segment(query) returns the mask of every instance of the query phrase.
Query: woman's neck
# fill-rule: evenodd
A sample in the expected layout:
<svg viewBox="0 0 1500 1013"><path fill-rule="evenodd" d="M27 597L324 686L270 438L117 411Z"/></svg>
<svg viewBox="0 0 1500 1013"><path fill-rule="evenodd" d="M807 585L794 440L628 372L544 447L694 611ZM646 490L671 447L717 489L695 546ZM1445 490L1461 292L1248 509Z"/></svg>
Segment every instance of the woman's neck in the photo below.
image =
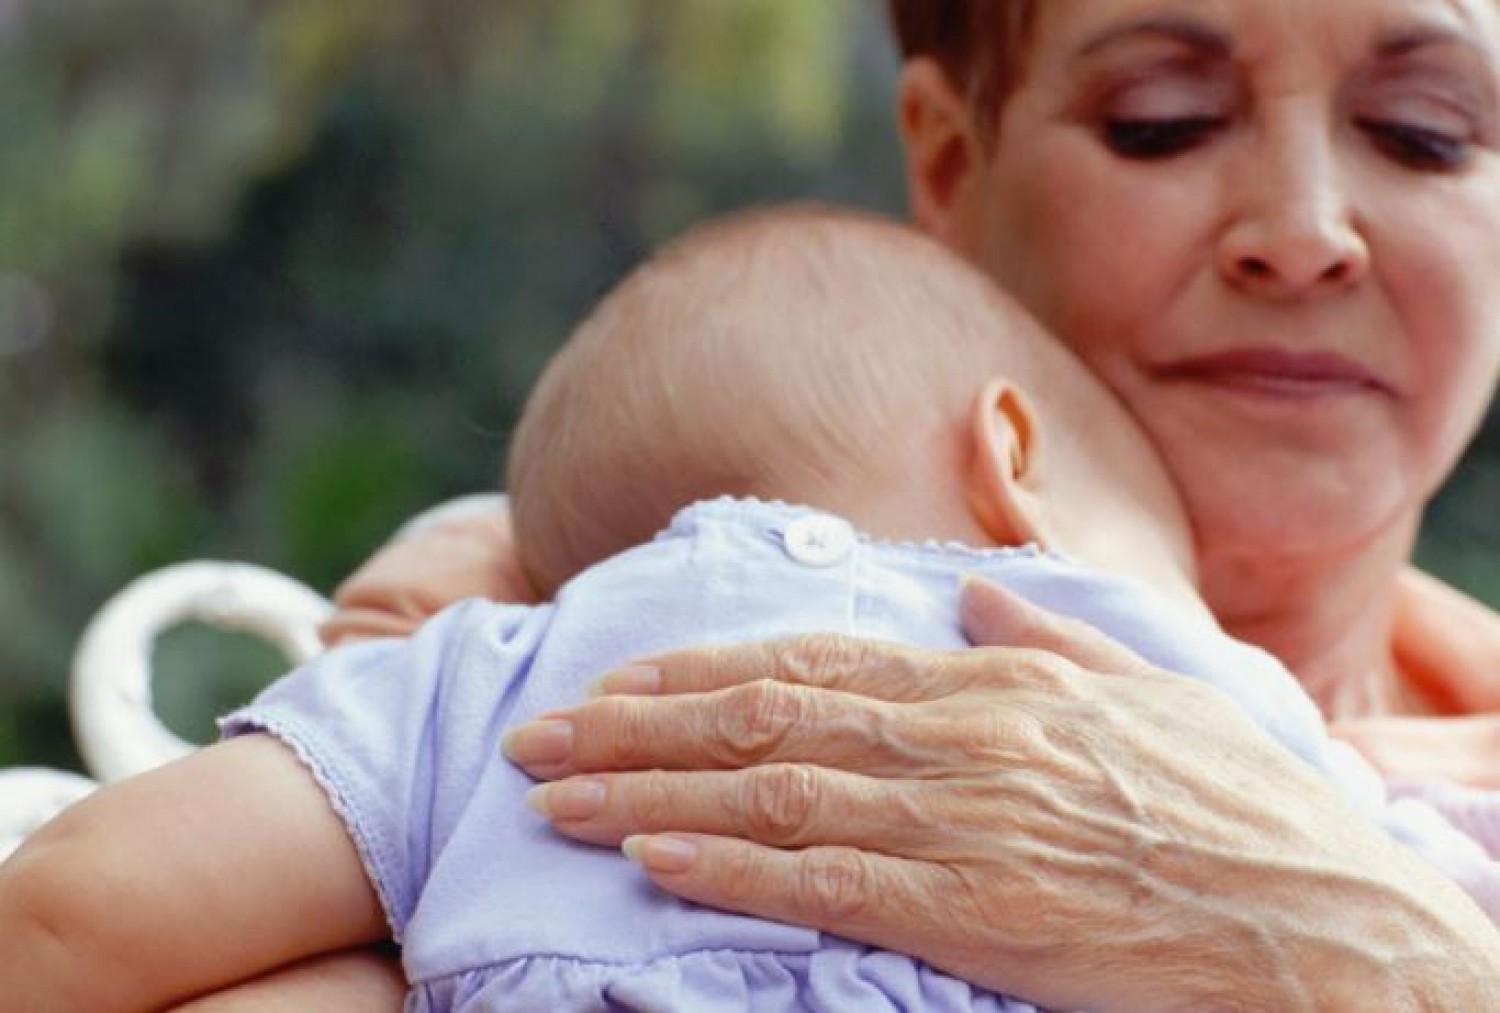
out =
<svg viewBox="0 0 1500 1013"><path fill-rule="evenodd" d="M1415 522L1337 557L1313 560L1243 556L1203 560L1199 566L1203 596L1228 634L1270 650L1296 675L1330 721L1377 715L1431 713L1434 705L1401 676L1391 646L1398 573L1409 557L1415 533Z"/></svg>

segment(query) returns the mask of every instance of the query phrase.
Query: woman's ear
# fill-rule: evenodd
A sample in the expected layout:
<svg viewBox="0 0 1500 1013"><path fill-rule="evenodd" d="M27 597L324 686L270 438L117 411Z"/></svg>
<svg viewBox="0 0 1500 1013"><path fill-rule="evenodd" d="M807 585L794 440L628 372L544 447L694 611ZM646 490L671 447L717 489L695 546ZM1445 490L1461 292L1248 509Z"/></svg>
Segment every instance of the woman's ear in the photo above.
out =
<svg viewBox="0 0 1500 1013"><path fill-rule="evenodd" d="M978 395L971 420L971 431L974 453L967 479L967 493L970 509L976 521L996 544L1007 546L1035 544L1047 549L1053 541L1045 510L1041 443L1035 410L1022 390L1011 381L1002 378L989 381Z"/></svg>
<svg viewBox="0 0 1500 1013"><path fill-rule="evenodd" d="M898 91L898 119L906 160L908 192L913 220L920 228L952 248L957 246L965 217L963 195L975 184L984 167L984 151L969 106L944 69L932 58L918 57L906 61L901 74Z"/></svg>

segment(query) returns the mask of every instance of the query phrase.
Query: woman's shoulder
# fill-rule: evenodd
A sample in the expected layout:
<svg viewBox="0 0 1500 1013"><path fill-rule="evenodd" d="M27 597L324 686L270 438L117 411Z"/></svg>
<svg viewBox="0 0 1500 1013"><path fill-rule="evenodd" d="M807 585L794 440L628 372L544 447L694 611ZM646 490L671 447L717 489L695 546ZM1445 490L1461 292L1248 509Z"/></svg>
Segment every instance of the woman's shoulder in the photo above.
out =
<svg viewBox="0 0 1500 1013"><path fill-rule="evenodd" d="M1393 652L1404 677L1417 689L1455 714L1500 712L1500 613L1435 577L1408 566L1399 577L1393 629Z"/></svg>

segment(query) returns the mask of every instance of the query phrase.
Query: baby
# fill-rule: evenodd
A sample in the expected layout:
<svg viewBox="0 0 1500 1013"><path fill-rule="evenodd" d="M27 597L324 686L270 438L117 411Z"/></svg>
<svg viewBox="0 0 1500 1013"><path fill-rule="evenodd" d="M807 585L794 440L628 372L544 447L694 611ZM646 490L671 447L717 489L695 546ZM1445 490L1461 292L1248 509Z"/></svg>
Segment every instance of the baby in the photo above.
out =
<svg viewBox="0 0 1500 1013"><path fill-rule="evenodd" d="M0 873L0 994L17 1009L153 1009L318 953L394 936L402 944L410 1010L741 1009L1031 1010L1027 1004L973 988L917 961L804 929L696 907L655 891L619 854L559 839L520 803L531 782L497 755L504 728L580 698L588 678L647 654L707 642L826 630L957 649L959 577L981 573L1052 609L1089 621L1158 665L1217 686L1356 805L1439 861L1480 862L1478 849L1423 811L1387 807L1373 773L1328 743L1313 704L1270 656L1225 638L1194 594L1187 523L1159 463L1130 419L1083 368L970 268L915 232L876 219L820 209L748 214L692 232L630 277L586 321L540 382L516 436L510 478L521 558L535 586L556 599L535 608L474 601L447 610L409 639L380 639L331 651L223 722L228 741L89 798L37 834Z"/></svg>

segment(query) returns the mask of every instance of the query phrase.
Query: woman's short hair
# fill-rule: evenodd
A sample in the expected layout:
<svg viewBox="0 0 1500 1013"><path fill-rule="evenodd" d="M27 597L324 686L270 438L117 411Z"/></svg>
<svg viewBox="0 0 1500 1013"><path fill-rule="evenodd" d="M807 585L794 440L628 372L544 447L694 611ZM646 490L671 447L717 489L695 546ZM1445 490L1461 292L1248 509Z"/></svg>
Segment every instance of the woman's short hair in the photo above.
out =
<svg viewBox="0 0 1500 1013"><path fill-rule="evenodd" d="M928 57L935 60L964 94L986 132L994 127L1006 99L1017 83L1024 65L1024 51L1038 5L1037 0L889 0L890 18L903 58Z"/></svg>

